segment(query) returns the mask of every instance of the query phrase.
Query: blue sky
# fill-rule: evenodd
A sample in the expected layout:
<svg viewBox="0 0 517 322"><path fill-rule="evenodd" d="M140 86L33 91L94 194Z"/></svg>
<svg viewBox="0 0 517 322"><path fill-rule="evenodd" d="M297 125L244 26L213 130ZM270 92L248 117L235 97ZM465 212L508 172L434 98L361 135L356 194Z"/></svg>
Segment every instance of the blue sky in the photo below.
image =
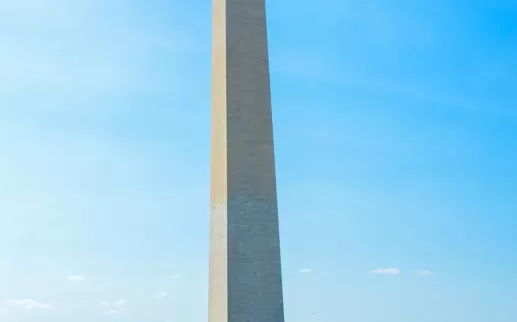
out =
<svg viewBox="0 0 517 322"><path fill-rule="evenodd" d="M268 2L269 30L286 312L287 321L364 322L509 322L517 319L516 235L517 137L517 1L405 1L285 0ZM207 312L210 95L210 1L118 0L0 0L0 311L0 320L8 322L206 321Z"/></svg>

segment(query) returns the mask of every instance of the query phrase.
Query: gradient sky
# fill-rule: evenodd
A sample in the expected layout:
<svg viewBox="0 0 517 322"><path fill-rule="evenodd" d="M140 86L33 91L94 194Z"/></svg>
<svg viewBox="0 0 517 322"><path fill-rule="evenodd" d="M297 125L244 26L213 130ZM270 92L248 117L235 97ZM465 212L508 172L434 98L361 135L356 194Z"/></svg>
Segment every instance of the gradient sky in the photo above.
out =
<svg viewBox="0 0 517 322"><path fill-rule="evenodd" d="M287 322L514 322L517 318L517 62L517 2L513 0L446 0L424 1L382 0L269 0L268 12L286 314ZM207 320L210 99L210 0L0 0L0 321L5 322L166 322Z"/></svg>

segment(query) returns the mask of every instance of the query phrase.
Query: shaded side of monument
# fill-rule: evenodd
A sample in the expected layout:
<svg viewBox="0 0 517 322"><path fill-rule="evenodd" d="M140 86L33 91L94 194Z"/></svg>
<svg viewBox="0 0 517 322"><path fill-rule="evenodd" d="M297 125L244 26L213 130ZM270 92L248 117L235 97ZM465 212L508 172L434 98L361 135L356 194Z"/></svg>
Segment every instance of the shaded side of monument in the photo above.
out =
<svg viewBox="0 0 517 322"><path fill-rule="evenodd" d="M210 262L209 322L284 322L284 317L279 234L271 103L265 6L264 0L213 0L212 88L212 117Z"/></svg>

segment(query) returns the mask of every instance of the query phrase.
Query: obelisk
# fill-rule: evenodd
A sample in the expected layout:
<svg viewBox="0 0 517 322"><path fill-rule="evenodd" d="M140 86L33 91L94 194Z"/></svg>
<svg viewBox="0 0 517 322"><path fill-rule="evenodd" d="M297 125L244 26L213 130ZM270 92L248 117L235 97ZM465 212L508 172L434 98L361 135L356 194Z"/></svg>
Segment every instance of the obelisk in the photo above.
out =
<svg viewBox="0 0 517 322"><path fill-rule="evenodd" d="M211 181L209 322L284 322L282 282L273 136L265 5L265 0L213 0L212 87L212 126Z"/></svg>

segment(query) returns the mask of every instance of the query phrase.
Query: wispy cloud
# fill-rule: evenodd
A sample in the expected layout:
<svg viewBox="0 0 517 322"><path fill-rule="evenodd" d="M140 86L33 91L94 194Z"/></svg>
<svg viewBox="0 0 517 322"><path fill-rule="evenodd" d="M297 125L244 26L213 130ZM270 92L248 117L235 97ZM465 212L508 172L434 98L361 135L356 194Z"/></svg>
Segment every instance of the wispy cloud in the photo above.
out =
<svg viewBox="0 0 517 322"><path fill-rule="evenodd" d="M70 281L78 282L83 281L85 280L84 276L69 276L68 279Z"/></svg>
<svg viewBox="0 0 517 322"><path fill-rule="evenodd" d="M424 269L420 270L416 270L415 273L416 275L424 277L430 276L434 274L433 272L428 270L423 270Z"/></svg>
<svg viewBox="0 0 517 322"><path fill-rule="evenodd" d="M70 91L93 92L106 92L130 90L154 90L165 87L164 80L169 80L170 74L163 74L159 67L150 65L150 61L166 52L173 67L182 68L193 52L198 52L199 44L198 38L181 26L174 28L159 28L150 24L142 24L136 27L123 21L114 22L103 18L99 13L113 5L103 1L93 0L87 4L58 0L54 1L21 0L17 1L0 1L0 20L7 25L7 32L0 31L0 40L4 45L0 53L0 93L17 93L35 89L55 90L65 93ZM58 28L63 31L59 36L45 39L40 30ZM89 26L88 33L66 31L80 29L75 26ZM96 20L101 27L91 27L91 20ZM32 26L27 31L20 27L28 24ZM63 43L70 43L65 50L61 48Z"/></svg>
<svg viewBox="0 0 517 322"><path fill-rule="evenodd" d="M298 271L301 273L312 273L313 271L312 269L308 268L303 268Z"/></svg>
<svg viewBox="0 0 517 322"><path fill-rule="evenodd" d="M118 310L112 309L113 310L109 310L104 313L104 315L118 315L120 312Z"/></svg>
<svg viewBox="0 0 517 322"><path fill-rule="evenodd" d="M400 274L400 269L396 268L379 268L372 270L372 273L378 275L396 275Z"/></svg>
<svg viewBox="0 0 517 322"><path fill-rule="evenodd" d="M77 12L72 8L80 6L72 5L70 1L56 0L49 1L35 0L20 0L14 1L4 0L0 0L0 20L8 22L22 22L26 24L37 25L45 24L46 25L53 24L65 21L73 21L72 17L77 18ZM86 7L82 5L82 9L86 11ZM91 0L90 3L96 2L96 0Z"/></svg>
<svg viewBox="0 0 517 322"><path fill-rule="evenodd" d="M44 310L52 308L52 305L39 302L32 299L25 299L21 300L9 300L5 301L5 305L9 307L18 308L29 310L38 310L36 309Z"/></svg>
<svg viewBox="0 0 517 322"><path fill-rule="evenodd" d="M127 305L127 301L123 300L117 300L119 301L115 301L113 304L113 305L118 306L123 306Z"/></svg>

